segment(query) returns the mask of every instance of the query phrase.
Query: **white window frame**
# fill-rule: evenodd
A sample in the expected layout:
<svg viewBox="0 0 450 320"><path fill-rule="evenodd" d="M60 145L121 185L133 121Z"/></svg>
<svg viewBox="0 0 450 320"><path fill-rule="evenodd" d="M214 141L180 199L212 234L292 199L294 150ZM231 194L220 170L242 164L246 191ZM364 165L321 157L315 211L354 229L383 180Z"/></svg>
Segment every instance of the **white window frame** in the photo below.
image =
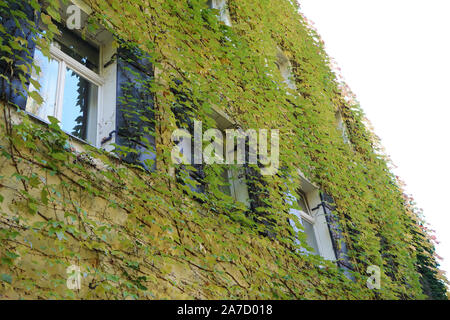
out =
<svg viewBox="0 0 450 320"><path fill-rule="evenodd" d="M50 54L51 58L59 62L59 66L57 80L56 102L55 109L55 117L60 121L62 121L63 102L64 94L65 80L66 68L68 68L92 83L98 87L97 116L97 120L99 116L99 111L102 107L102 88L105 82L103 78L62 51L55 45L51 43L50 48ZM99 49L99 58L101 57L101 53Z"/></svg>
<svg viewBox="0 0 450 320"><path fill-rule="evenodd" d="M301 218L306 220L310 223L314 225L315 221L314 217L312 214L306 194L301 190L298 193L300 197L302 197L305 204L308 212L302 211L304 210L299 210L301 214Z"/></svg>
<svg viewBox="0 0 450 320"><path fill-rule="evenodd" d="M102 62L102 46L99 46L99 74L90 69L63 52L55 43L51 43L49 47L50 54L49 58L58 62L58 73L56 77L56 85L55 102L53 106L53 111L50 115L62 122L64 95L64 90L66 79L66 70L69 69L77 74L97 86L97 100L95 113L91 116L95 119L95 128L92 133L91 137L93 141L89 141L88 137L84 139L74 136L69 132L65 132L69 135L81 141L97 146L99 138L99 120L102 114L103 103L103 86L105 83L104 77L100 76L103 69ZM36 49L42 51L40 47L36 45ZM29 112L32 116L37 117L34 113ZM44 121L48 123L48 119L40 119ZM32 99L30 96L28 99Z"/></svg>
<svg viewBox="0 0 450 320"><path fill-rule="evenodd" d="M335 261L336 259L332 242L329 231L329 227L325 217L324 209L320 205L321 201L318 187L308 181L300 170L298 170L300 177L301 186L298 190L297 195L301 192L300 196L304 199L308 212L304 212L300 205L298 203L298 196L293 194L289 190L287 194L287 202L292 206L294 201L297 202L297 209L291 208L289 213L298 217L299 222L303 224L303 219L312 225L315 239L318 248L317 252L313 252L303 249L301 252L305 254L317 254L327 260ZM296 233L301 232L305 232L304 230L300 230L296 227L294 222L290 218L290 223ZM314 213L311 206L313 203ZM295 241L299 241L297 237Z"/></svg>
<svg viewBox="0 0 450 320"><path fill-rule="evenodd" d="M300 221L303 226L303 220L305 220L312 225L313 229L314 236L317 247L318 252L315 254L320 255L322 255L321 245L317 234L316 227L316 220L311 210L308 199L307 195L303 190L299 189L297 193L303 200L307 209L308 212L303 211L302 208L298 210L300 213ZM298 201L300 199L296 199L298 203Z"/></svg>
<svg viewBox="0 0 450 320"><path fill-rule="evenodd" d="M227 179L226 183L229 185L224 187L230 187L230 192L231 196L234 200L242 203L246 205L246 207L250 207L249 197L248 190L248 185L243 180L241 176L244 174L244 167L240 165L234 165L238 167L234 170L230 170L225 168ZM223 146L224 150L224 158L226 158L226 142ZM241 188L245 188L245 194L237 191Z"/></svg>
<svg viewBox="0 0 450 320"><path fill-rule="evenodd" d="M340 132L344 143L349 144L350 144L350 141L346 124L345 123L342 116L342 114L339 110L335 112L335 117L337 124L338 129Z"/></svg>
<svg viewBox="0 0 450 320"><path fill-rule="evenodd" d="M242 178L240 177L243 172L244 168L242 167L232 171L226 168L224 169L228 178L227 184L230 189L230 193L232 198L236 201L243 203L248 209L250 206L250 200L248 190L248 186ZM218 130L222 131L223 138L225 143L223 145L223 154L225 160L227 158L226 135L225 129L230 129L236 127L236 124L225 112L214 106L212 108L212 114L211 116L215 122ZM245 188L244 194L237 191L241 188ZM236 159L235 155L233 155L232 159ZM238 167L240 165L234 165Z"/></svg>
<svg viewBox="0 0 450 320"><path fill-rule="evenodd" d="M67 132L66 133L78 141L109 151L115 150L112 144L115 142L115 136L110 136L116 129L116 99L117 77L117 59L114 58L117 52L113 45L114 39L112 35L106 35L102 32L109 32L105 29L102 31L98 31L93 39L99 50L99 63L98 72L95 72L74 59L59 49L56 43L51 43L49 47L50 51L50 58L59 62L56 84L57 82L55 101L52 115L61 122L62 114L66 68L68 68L98 87L96 111L92 116L96 120L95 124L88 122L88 137L84 140ZM69 4L72 3L79 7L85 15L89 16L92 12L91 8L82 0L70 0ZM48 123L48 120L39 118L36 114L26 110L27 113L41 121ZM103 139L110 137L109 141L103 142ZM37 50L42 50L39 46L35 46ZM100 39L96 37L100 35Z"/></svg>
<svg viewBox="0 0 450 320"><path fill-rule="evenodd" d="M278 47L277 46L276 63L277 67L283 79L283 81L288 88L292 90L296 90L297 88L295 84L295 79L294 75L292 71L292 66L289 60L283 51Z"/></svg>
<svg viewBox="0 0 450 320"><path fill-rule="evenodd" d="M231 19L228 7L227 1L225 0L211 0L211 8L219 10L219 20L229 27L231 27L232 26Z"/></svg>
<svg viewBox="0 0 450 320"><path fill-rule="evenodd" d="M73 71L90 82L97 86L98 90L97 95L97 101L95 117L96 121L94 136L94 141L90 141L88 142L96 146L98 139L98 124L101 113L99 112L102 108L103 93L102 89L105 82L104 78L95 72L91 70L62 51L54 43L50 43L50 58L58 62L58 71L56 83L56 92L55 103L53 107L53 116L61 122L62 121L64 93L66 69L69 69ZM99 60L101 63L101 46L99 49ZM100 64L99 71L101 72L102 67ZM45 118L41 120L48 122ZM78 137L75 137L76 139L83 140ZM41 50L37 45L36 49ZM72 136L74 136L67 132L66 133ZM30 96L29 99L33 99Z"/></svg>

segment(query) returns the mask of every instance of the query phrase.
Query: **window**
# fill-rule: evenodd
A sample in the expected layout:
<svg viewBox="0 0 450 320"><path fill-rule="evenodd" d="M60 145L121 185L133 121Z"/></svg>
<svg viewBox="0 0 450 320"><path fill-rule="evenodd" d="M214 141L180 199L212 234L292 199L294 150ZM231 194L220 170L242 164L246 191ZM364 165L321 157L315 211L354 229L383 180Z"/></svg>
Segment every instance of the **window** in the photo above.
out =
<svg viewBox="0 0 450 320"><path fill-rule="evenodd" d="M222 178L223 184L221 187L224 193L232 197L236 201L240 202L244 204L248 207L250 206L249 199L248 189L245 180L246 179L244 167L241 165L231 165L223 164ZM223 147L224 153L224 158L226 158L226 154L227 148L225 140L225 132L223 131L224 143ZM232 150L233 158L236 151Z"/></svg>
<svg viewBox="0 0 450 320"><path fill-rule="evenodd" d="M205 174L203 167L206 164L192 164L194 159L194 147L193 138L194 125L193 114L188 106L190 101L188 95L179 89L172 88L171 90L177 98L172 108L176 118L178 128L185 128L187 136L179 136L176 142L180 155L176 157L178 163L190 163L195 170L186 170L183 165L177 168L177 175L194 193L203 193L207 190L204 182ZM248 189L245 180L245 171L243 165L213 164L222 166L221 176L222 184L218 187L223 193L231 197L236 201L243 203L245 206L250 207L250 203ZM225 129L234 128L234 124L225 113L213 107L211 116L216 125L216 129L221 131L224 143L220 145L223 149L222 153L225 161L227 149ZM176 82L177 86L182 84ZM237 151L233 150L231 152L235 153Z"/></svg>
<svg viewBox="0 0 450 320"><path fill-rule="evenodd" d="M342 117L342 115L340 111L338 111L335 113L335 117L338 129L341 133L344 143L349 144L350 142L346 126Z"/></svg>
<svg viewBox="0 0 450 320"><path fill-rule="evenodd" d="M315 253L320 254L315 233L314 225L315 221L309 206L306 196L300 189L298 192L299 196L297 202L302 210L300 211L301 217L301 222L307 236L307 242L309 246L313 249Z"/></svg>
<svg viewBox="0 0 450 320"><path fill-rule="evenodd" d="M223 183L220 187L222 192L232 197L236 201L243 203L246 207L250 207L250 200L247 185L245 181L246 180L245 171L243 165L231 165L223 164L223 169L221 177ZM226 143L226 129L232 129L235 125L223 111L213 109L213 114L212 116L216 123L218 129L222 132L223 138L223 151L224 159L226 159L227 146ZM234 154L230 158L236 159L235 153L237 153L235 149L229 151Z"/></svg>
<svg viewBox="0 0 450 320"><path fill-rule="evenodd" d="M90 9L86 6L81 6L80 30L69 30L65 26L68 18L67 7L72 4L70 2L60 7L61 24L56 23L61 34L54 36L54 41L50 46L50 59L44 56L40 48L35 45L31 51L36 65L40 67L39 75L34 69L31 77L40 83L39 93L44 100L41 104L29 97L23 105L25 110L44 121L48 121L48 115L58 119L63 130L75 137L96 146L111 151L115 149L113 143L120 144L114 135L116 131L117 89L123 86L117 79L118 69L117 48L113 46L114 38L110 32L102 27L81 36L81 30L86 27L89 19ZM44 23L40 22L41 29L45 29ZM30 90L36 90L31 83ZM81 4L80 0L71 2Z"/></svg>
<svg viewBox="0 0 450 320"><path fill-rule="evenodd" d="M208 3L210 8L219 10L219 20L223 22L226 26L231 26L231 20L226 0L209 0Z"/></svg>
<svg viewBox="0 0 450 320"><path fill-rule="evenodd" d="M33 73L31 77L41 84L40 93L44 102L40 104L30 97L27 101L25 110L48 122L48 116L52 116L59 120L62 130L80 139L85 140L95 145L97 136L97 120L100 92L104 79L99 75L100 65L100 52L99 47L81 39L78 35L60 26L61 35L55 36L55 40L50 47L50 59L44 56L39 48L35 49L34 58L35 62L41 69L39 74Z"/></svg>
<svg viewBox="0 0 450 320"><path fill-rule="evenodd" d="M193 169L194 170L187 170L180 166L179 174L182 179L190 189L192 192L201 194L204 193L206 188L204 180L205 175L203 169L203 164L194 164L194 154L195 150L193 144L193 140L194 136L193 135L189 137L180 137L180 141L178 143L180 154L183 156ZM189 131L192 132L192 130Z"/></svg>
<svg viewBox="0 0 450 320"><path fill-rule="evenodd" d="M297 190L296 195L288 193L287 197L289 205L294 205L296 202L298 209L291 208L290 213L296 216L300 222L304 230L298 229L293 220L289 220L295 234L302 232L306 233L306 241L309 247L312 249L312 253L320 255L325 259L335 261L336 257L333 246L328 224L319 191L316 187L301 175L301 188ZM310 253L305 247L301 252Z"/></svg>
<svg viewBox="0 0 450 320"><path fill-rule="evenodd" d="M114 152L125 161L139 165L147 170L154 170L156 154L155 139L154 104L151 86L154 78L153 65L149 56L135 44L117 39L105 28L100 26L93 31L81 34L86 28L91 10L79 1L73 0L77 5L81 5L80 29L69 30L65 27L68 16L68 7L71 3L67 3L60 8L61 24L56 23L60 32L49 47L49 58L43 55L43 51L30 39L29 50L39 71L34 70L30 76L36 81L30 84L30 91L37 91L33 86L37 81L40 85L39 92L43 101L37 101L30 97L21 100L14 97L12 101L31 114L43 121L48 121L49 116L58 119L63 130L74 137L111 152ZM46 30L42 21L38 23L41 29Z"/></svg>
<svg viewBox="0 0 450 320"><path fill-rule="evenodd" d="M287 87L293 90L297 89L296 88L294 77L292 71L292 67L290 61L280 48L277 48L277 51L276 64Z"/></svg>
<svg viewBox="0 0 450 320"><path fill-rule="evenodd" d="M223 177L225 178L226 186L228 186L230 191L229 195L236 201L243 203L246 207L250 207L248 190L247 186L245 182L245 172L243 168L231 169L226 169L225 167Z"/></svg>
<svg viewBox="0 0 450 320"><path fill-rule="evenodd" d="M192 93L190 89L186 88L183 88L183 82L179 80L173 80L174 87L169 88L176 98L171 108L176 120L176 124L179 129L184 130L184 134L175 138L174 142L178 146L179 156L176 156L174 160L178 164L175 168L175 174L178 181L183 184L188 186L191 191L198 194L203 194L205 191L203 164L194 164L194 155L195 151L193 141L195 129L194 113L193 109L195 105L191 98ZM187 164L194 169L193 170L186 168L185 164Z"/></svg>

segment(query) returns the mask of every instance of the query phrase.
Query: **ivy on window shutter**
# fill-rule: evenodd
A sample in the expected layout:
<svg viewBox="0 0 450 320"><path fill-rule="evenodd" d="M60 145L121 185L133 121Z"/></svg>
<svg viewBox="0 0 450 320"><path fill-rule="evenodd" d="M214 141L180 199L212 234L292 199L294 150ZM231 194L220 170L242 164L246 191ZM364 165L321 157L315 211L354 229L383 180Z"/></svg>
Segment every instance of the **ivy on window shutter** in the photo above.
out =
<svg viewBox="0 0 450 320"><path fill-rule="evenodd" d="M340 225L338 216L334 213L335 207L333 198L327 194L321 191L320 195L322 203L323 208L325 213L325 217L328 225L333 247L336 257L338 266L347 270L353 270L347 254L348 250L342 234L342 230Z"/></svg>
<svg viewBox="0 0 450 320"><path fill-rule="evenodd" d="M194 155L193 139L194 137L194 123L195 111L194 113L195 104L189 96L191 93L180 88L182 83L179 79L174 81L175 86L170 89L176 99L175 103L172 106L172 111L175 116L178 128L183 128L190 132L192 137L191 144L191 158L193 163ZM191 166L195 170L187 170L184 165L180 165L177 169L177 176L179 181L184 184L188 185L191 190L196 193L202 194L206 192L204 165L203 163L197 164L192 163ZM193 181L184 181L182 177L181 171L187 172L187 178Z"/></svg>
<svg viewBox="0 0 450 320"><path fill-rule="evenodd" d="M262 233L264 236L273 237L275 236L274 226L277 222L273 219L268 217L269 213L267 210L269 206L264 200L269 198L269 193L266 189L267 185L260 171L262 165L258 162L257 166L253 165L249 165L250 151L248 144L249 140L247 136L246 140L245 161L244 167L245 171L245 179L247 184L250 206L250 210L254 215L255 221L264 225Z"/></svg>
<svg viewBox="0 0 450 320"><path fill-rule="evenodd" d="M1 100L7 101L17 106L22 109L25 109L27 97L27 90L31 73L31 66L34 54L35 46L36 27L39 15L28 2L30 1L18 0L5 6L0 6L0 23L3 28L0 28L1 41L0 44L0 96Z"/></svg>
<svg viewBox="0 0 450 320"><path fill-rule="evenodd" d="M116 143L118 146L116 150L124 161L142 166L144 168L151 171L155 169L156 150L155 137L155 121L154 98L151 88L154 77L153 67L149 57L136 47L122 43L118 49L117 74L117 97L116 128L117 134Z"/></svg>

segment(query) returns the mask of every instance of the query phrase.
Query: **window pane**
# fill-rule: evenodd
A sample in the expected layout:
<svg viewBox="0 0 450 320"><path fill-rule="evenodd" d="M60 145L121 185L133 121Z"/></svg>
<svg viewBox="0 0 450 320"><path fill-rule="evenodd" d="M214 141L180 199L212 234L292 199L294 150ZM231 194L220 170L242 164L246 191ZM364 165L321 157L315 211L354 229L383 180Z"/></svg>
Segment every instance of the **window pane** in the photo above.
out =
<svg viewBox="0 0 450 320"><path fill-rule="evenodd" d="M225 25L230 26L231 26L231 20L229 12L227 5L227 1L225 0L209 0L208 3L209 7L214 9L218 9L219 11L219 20L225 23Z"/></svg>
<svg viewBox="0 0 450 320"><path fill-rule="evenodd" d="M55 60L50 60L42 54L42 53L37 47L35 50L34 63L41 69L39 74L36 74L36 70L33 68L32 78L40 83L41 87L39 91L40 94L43 99L43 102L40 106L32 97L28 98L26 106L26 110L42 119L47 121L49 116L54 116L54 112L56 100L56 94L59 62ZM32 91L38 91L31 83L29 89Z"/></svg>
<svg viewBox="0 0 450 320"><path fill-rule="evenodd" d="M67 68L65 78L64 94L62 116L61 125L63 130L81 139L86 140L92 143L95 143L95 134L97 107L98 87L76 73L70 69Z"/></svg>
<svg viewBox="0 0 450 320"><path fill-rule="evenodd" d="M234 192L235 199L236 201L244 203L247 207L250 207L249 197L247 185L245 179L245 172L243 168L244 167L239 166L239 167L233 169L231 173L232 173L232 181Z"/></svg>
<svg viewBox="0 0 450 320"><path fill-rule="evenodd" d="M299 191L298 203L302 211L307 214L311 214L310 213L309 207L305 196L303 193L304 192Z"/></svg>
<svg viewBox="0 0 450 320"><path fill-rule="evenodd" d="M279 70L284 81L288 88L295 90L296 88L294 81L294 79L291 66L289 60L284 53L280 50L278 50L277 55L277 61L275 62Z"/></svg>
<svg viewBox="0 0 450 320"><path fill-rule="evenodd" d="M222 171L221 176L221 184L219 185L219 189L225 194L229 196L231 196L231 187L228 174L228 171L225 167Z"/></svg>
<svg viewBox="0 0 450 320"><path fill-rule="evenodd" d="M309 246L313 248L315 253L319 253L317 241L314 231L314 226L310 223L304 219L302 219L302 224L305 230L305 232L307 236L307 242Z"/></svg>
<svg viewBox="0 0 450 320"><path fill-rule="evenodd" d="M55 39L61 50L68 55L93 71L98 73L99 69L99 49L89 43L73 32L63 27L60 27L61 35L59 36L55 36Z"/></svg>

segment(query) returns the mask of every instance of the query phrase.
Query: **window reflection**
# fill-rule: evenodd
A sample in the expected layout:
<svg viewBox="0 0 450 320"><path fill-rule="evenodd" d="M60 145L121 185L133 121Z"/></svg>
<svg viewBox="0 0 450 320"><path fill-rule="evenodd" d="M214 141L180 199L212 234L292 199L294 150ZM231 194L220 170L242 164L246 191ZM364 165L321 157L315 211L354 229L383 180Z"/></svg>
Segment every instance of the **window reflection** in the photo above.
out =
<svg viewBox="0 0 450 320"><path fill-rule="evenodd" d="M219 185L219 189L225 194L229 196L233 196L231 194L231 186L229 181L228 170L225 168L223 168L220 178L221 180L221 184Z"/></svg>
<svg viewBox="0 0 450 320"><path fill-rule="evenodd" d="M298 199L298 203L301 208L303 212L309 215L311 215L311 214L306 198L305 194L300 190L298 192L299 196Z"/></svg>
<svg viewBox="0 0 450 320"><path fill-rule="evenodd" d="M302 224L304 228L307 238L306 240L308 245L314 250L314 253L318 253L319 251L317 241L314 230L314 228L313 224L310 223L304 219L302 219Z"/></svg>
<svg viewBox="0 0 450 320"><path fill-rule="evenodd" d="M55 60L46 58L41 51L36 48L35 53L35 64L41 69L38 75L33 67L32 78L40 83L41 86L39 90L38 90L30 83L30 91L38 91L40 94L43 99L43 102L40 106L34 99L30 98L27 100L26 109L29 112L34 114L43 120L47 121L49 116L55 116L56 95L58 75L59 62Z"/></svg>
<svg viewBox="0 0 450 320"><path fill-rule="evenodd" d="M65 78L64 94L61 125L63 130L79 138L93 143L95 138L94 134L88 135L88 131L91 132L94 130L88 130L91 124L96 124L96 116L98 91L98 87L68 68L67 67Z"/></svg>
<svg viewBox="0 0 450 320"><path fill-rule="evenodd" d="M92 80L98 78L100 56L99 47L82 39L79 35L67 29L60 25L61 34L55 36L55 41L50 48L50 52L52 59L48 59L38 47L34 51L34 63L37 68L33 68L32 79L40 84L39 90L30 84L29 91L38 91L44 102L40 104L29 95L27 100L26 111L47 122L49 115L59 119L62 130L76 137L96 145L98 97L99 87L80 75L84 75Z"/></svg>

